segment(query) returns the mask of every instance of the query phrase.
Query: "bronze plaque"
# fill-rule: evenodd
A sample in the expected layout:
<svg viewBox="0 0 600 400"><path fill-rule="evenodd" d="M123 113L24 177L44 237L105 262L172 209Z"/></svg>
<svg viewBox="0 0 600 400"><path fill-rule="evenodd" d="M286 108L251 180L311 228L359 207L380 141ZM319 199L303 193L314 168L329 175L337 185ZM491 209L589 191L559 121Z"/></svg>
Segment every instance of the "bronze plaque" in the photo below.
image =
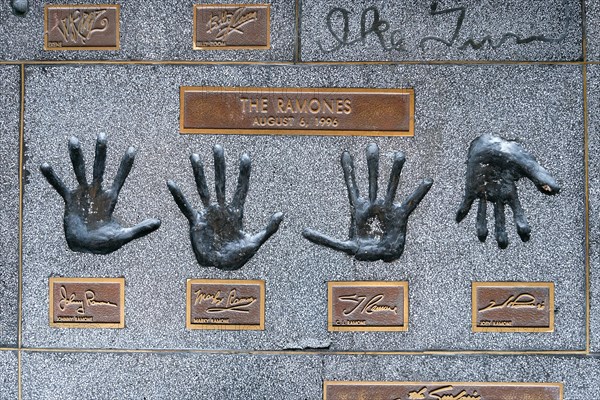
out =
<svg viewBox="0 0 600 400"><path fill-rule="evenodd" d="M345 382L324 381L323 400L360 400L367 399L390 400L518 400L563 400L563 383L523 383L501 382L487 383L475 382Z"/></svg>
<svg viewBox="0 0 600 400"><path fill-rule="evenodd" d="M408 282L392 281L356 281L354 282L328 282L328 331L408 331Z"/></svg>
<svg viewBox="0 0 600 400"><path fill-rule="evenodd" d="M203 50L260 49L270 49L270 4L203 4L194 6L193 48Z"/></svg>
<svg viewBox="0 0 600 400"><path fill-rule="evenodd" d="M64 278L54 277L49 279L50 326L54 327L77 328L121 328L125 327L124 318L124 292L125 282L124 278Z"/></svg>
<svg viewBox="0 0 600 400"><path fill-rule="evenodd" d="M191 329L251 330L264 330L265 285L263 280L217 280L187 279L186 328Z"/></svg>
<svg viewBox="0 0 600 400"><path fill-rule="evenodd" d="M45 5L44 32L44 50L119 50L119 17L120 5L90 4L88 5Z"/></svg>
<svg viewBox="0 0 600 400"><path fill-rule="evenodd" d="M244 87L231 88L217 87L180 87L180 133L232 134L280 134L390 136L414 136L414 91L409 89L307 88L266 88Z"/></svg>
<svg viewBox="0 0 600 400"><path fill-rule="evenodd" d="M472 331L477 332L552 332L554 328L554 284L549 282L472 282Z"/></svg>

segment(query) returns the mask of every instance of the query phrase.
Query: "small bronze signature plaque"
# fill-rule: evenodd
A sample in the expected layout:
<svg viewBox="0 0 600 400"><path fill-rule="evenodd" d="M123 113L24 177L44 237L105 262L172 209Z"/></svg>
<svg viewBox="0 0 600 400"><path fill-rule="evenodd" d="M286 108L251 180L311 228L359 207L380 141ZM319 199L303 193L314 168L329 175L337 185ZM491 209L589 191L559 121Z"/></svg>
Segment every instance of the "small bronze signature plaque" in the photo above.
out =
<svg viewBox="0 0 600 400"><path fill-rule="evenodd" d="M91 4L89 5L45 5L44 32L44 50L119 50L119 17L120 5Z"/></svg>
<svg viewBox="0 0 600 400"><path fill-rule="evenodd" d="M180 133L232 134L277 134L332 135L392 136L414 136L414 91L410 89L298 88L263 88L241 87L234 88L214 87L180 87Z"/></svg>
<svg viewBox="0 0 600 400"><path fill-rule="evenodd" d="M477 332L552 332L554 328L554 284L549 282L472 282L472 331Z"/></svg>
<svg viewBox="0 0 600 400"><path fill-rule="evenodd" d="M194 20L193 43L194 49L208 50L219 49L227 50L236 49L270 49L270 5L266 4L204 4L194 6Z"/></svg>
<svg viewBox="0 0 600 400"><path fill-rule="evenodd" d="M354 282L328 282L328 331L408 331L408 282L390 281L356 281Z"/></svg>
<svg viewBox="0 0 600 400"><path fill-rule="evenodd" d="M263 280L215 280L187 279L187 309L186 328L191 329L253 330L264 330L265 285Z"/></svg>
<svg viewBox="0 0 600 400"><path fill-rule="evenodd" d="M550 400L563 400L563 383L523 383L501 382L495 383L483 382L356 382L324 381L323 400L353 400L370 399L393 400L510 400L521 399Z"/></svg>
<svg viewBox="0 0 600 400"><path fill-rule="evenodd" d="M121 328L125 327L124 318L124 292L125 282L124 278L64 278L54 277L49 279L50 326L54 327L77 328Z"/></svg>

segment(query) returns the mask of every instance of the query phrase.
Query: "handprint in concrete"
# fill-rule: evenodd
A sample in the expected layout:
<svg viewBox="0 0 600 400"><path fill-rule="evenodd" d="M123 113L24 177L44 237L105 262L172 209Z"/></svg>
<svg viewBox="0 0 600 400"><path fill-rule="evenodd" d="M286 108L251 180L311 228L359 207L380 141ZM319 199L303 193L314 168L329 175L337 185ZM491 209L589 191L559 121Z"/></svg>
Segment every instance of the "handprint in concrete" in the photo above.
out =
<svg viewBox="0 0 600 400"><path fill-rule="evenodd" d="M408 219L432 186L433 182L431 178L424 179L413 193L401 204L394 203L400 176L405 160L404 153L396 152L385 199L377 198L379 166L379 150L376 144L370 144L367 148L367 157L369 181L369 197L365 198L360 196L356 181L352 156L346 151L342 154L341 163L348 192L351 212L351 218L349 238L344 241L335 239L310 229L305 229L303 233L304 237L314 243L347 253L362 261L372 261L381 260L388 262L398 259L404 251Z"/></svg>
<svg viewBox="0 0 600 400"><path fill-rule="evenodd" d="M284 216L280 212L273 215L265 229L254 235L249 235L243 231L243 223L244 205L249 188L251 161L247 154L243 154L240 158L239 174L237 188L230 204L225 204L225 164L224 151L221 146L217 145L213 148L215 172L215 190L217 202L211 203L202 161L198 154L192 154L190 159L198 193L204 207L200 212L194 209L186 199L176 183L169 180L167 185L177 205L189 222L191 243L197 260L200 265L208 267L212 266L224 270L237 270L250 260L262 245L278 230Z"/></svg>
<svg viewBox="0 0 600 400"><path fill-rule="evenodd" d="M120 248L125 244L131 241L144 236L159 228L161 222L157 219L148 219L131 228L123 228L113 217L113 212L116 206L119 193L132 168L136 151L133 147L129 147L122 159L111 188L107 190L102 187L103 177L105 171L107 148L107 141L104 134L99 134L97 139L92 183L87 183L84 157L77 137L71 137L69 141L69 153L78 184L75 189L69 190L48 163L43 163L40 167L42 174L64 200L65 206L63 222L66 241L70 249L76 252L99 254L108 254Z"/></svg>
<svg viewBox="0 0 600 400"><path fill-rule="evenodd" d="M457 223L461 222L467 215L475 199L479 199L476 223L477 235L480 241L484 242L488 236L487 219L487 202L491 202L494 206L495 230L496 240L500 248L506 248L509 242L505 227L505 206L509 205L512 210L517 231L522 241L529 241L531 230L519 199L516 183L519 179L526 177L534 183L539 191L547 195L554 195L560 192L560 187L557 182L546 169L539 165L535 158L518 143L490 135L483 135L472 141L468 154L465 192L462 203L456 215Z"/></svg>

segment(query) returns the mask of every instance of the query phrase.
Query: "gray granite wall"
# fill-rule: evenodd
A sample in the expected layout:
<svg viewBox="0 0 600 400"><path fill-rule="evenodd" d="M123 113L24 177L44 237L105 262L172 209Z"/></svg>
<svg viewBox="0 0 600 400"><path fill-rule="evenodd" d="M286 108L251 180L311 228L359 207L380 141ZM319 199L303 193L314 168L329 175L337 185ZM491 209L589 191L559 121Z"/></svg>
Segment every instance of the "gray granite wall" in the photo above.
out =
<svg viewBox="0 0 600 400"><path fill-rule="evenodd" d="M563 382L565 400L588 398L599 390L599 234L598 101L600 97L598 0L494 1L271 1L271 50L193 51L192 47L192 1L169 2L130 0L121 3L120 51L43 51L43 5L78 3L71 1L31 2L25 16L14 15L7 1L0 8L0 399L142 398L321 399L324 380L408 381ZM385 137L258 135L180 135L179 130L179 88L184 85L207 86L415 88L415 137ZM166 187L166 179L174 179L194 205L200 207L188 158L195 151L204 159L210 192L215 182L211 151L214 144L224 145L227 165L227 199L233 195L240 155L245 152L252 158L252 175L245 213L245 230L259 232L274 212L286 213L280 229L241 270L228 272L198 266L191 249L187 224ZM67 151L68 138L78 136L90 171L97 133L108 134L107 184L111 183L127 146L137 147L136 161L120 195L115 215L127 227L149 218L161 218L161 229L105 257L69 251L63 232L63 201L40 174L40 163L49 162L70 188L76 183ZM386 186L395 151L402 150L407 158L397 193L400 201L410 194L422 178L433 177L434 186L410 218L405 253L395 262L363 262L306 241L300 233L308 227L343 240L351 218L339 157L346 149L354 155L359 190L367 192L366 145L375 142L381 150L379 189ZM519 141L558 181L562 192L552 197L542 195L527 179L516 186L532 230L530 242L520 242L510 211L507 215L508 248L500 251L492 235L481 244L475 234L475 208L460 225L453 220L464 191L466 155L471 141L484 133ZM555 330L550 333L471 333L471 281L546 281L555 283ZM335 280L407 280L409 284L409 330L405 332L328 332L327 327L327 282ZM187 278L266 280L265 331L191 331L185 329L185 282ZM125 329L56 329L48 325L48 278L53 277L125 277ZM19 205L20 129L23 133L23 205ZM490 209L487 222L493 231L493 214Z"/></svg>

